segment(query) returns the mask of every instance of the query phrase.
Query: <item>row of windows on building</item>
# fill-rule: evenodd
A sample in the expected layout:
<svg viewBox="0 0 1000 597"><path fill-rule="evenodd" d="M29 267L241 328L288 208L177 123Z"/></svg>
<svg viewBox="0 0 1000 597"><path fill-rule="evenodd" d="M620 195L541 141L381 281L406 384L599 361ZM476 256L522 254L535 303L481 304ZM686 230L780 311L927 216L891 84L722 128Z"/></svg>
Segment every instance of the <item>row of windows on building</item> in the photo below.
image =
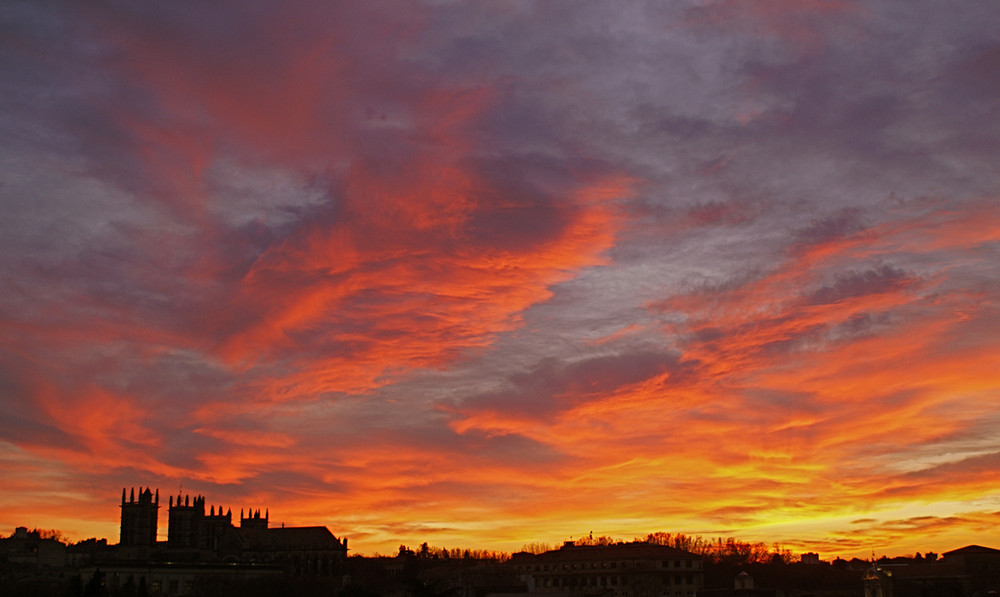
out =
<svg viewBox="0 0 1000 597"><path fill-rule="evenodd" d="M163 591L170 595L175 595L179 593L181 582L179 579L165 579L154 577L149 581L148 591L152 594L157 594ZM130 575L126 576L116 572L111 575L110 582L112 588L117 589L131 585L133 587L138 587L145 577L143 576ZM190 593L193 589L194 584L192 579L184 579L184 593Z"/></svg>
<svg viewBox="0 0 1000 597"><path fill-rule="evenodd" d="M540 585L549 588L562 588L593 587L615 587L620 585L624 586L632 583L631 577L625 576L557 576L555 577L543 577L539 579ZM664 576L659 578L661 583L679 586L689 586L695 584L694 574L674 574Z"/></svg>
<svg viewBox="0 0 1000 597"><path fill-rule="evenodd" d="M589 563L584 562L578 563L549 564L538 564L534 565L534 572L565 570L589 569L608 568L614 569L618 568L620 562L621 568L629 568L631 563L635 568L640 568L646 562L613 561L609 562L605 561L598 562L594 561ZM666 561L660 561L660 568L679 568L684 567L691 568L695 565L692 560L680 560ZM530 572L530 566L529 566L521 571Z"/></svg>

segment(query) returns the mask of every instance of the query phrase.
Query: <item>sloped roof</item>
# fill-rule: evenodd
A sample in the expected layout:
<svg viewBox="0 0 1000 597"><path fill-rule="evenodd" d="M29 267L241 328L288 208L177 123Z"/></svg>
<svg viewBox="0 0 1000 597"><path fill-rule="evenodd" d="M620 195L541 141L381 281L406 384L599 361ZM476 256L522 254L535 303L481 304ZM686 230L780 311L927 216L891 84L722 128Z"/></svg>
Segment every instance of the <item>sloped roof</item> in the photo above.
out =
<svg viewBox="0 0 1000 597"><path fill-rule="evenodd" d="M270 528L260 534L254 538L254 547L264 549L285 550L308 549L346 549L330 531L324 526L312 526L308 527L292 527Z"/></svg>
<svg viewBox="0 0 1000 597"><path fill-rule="evenodd" d="M954 555L979 554L1000 554L1000 550L976 545L970 545L944 553L943 556Z"/></svg>

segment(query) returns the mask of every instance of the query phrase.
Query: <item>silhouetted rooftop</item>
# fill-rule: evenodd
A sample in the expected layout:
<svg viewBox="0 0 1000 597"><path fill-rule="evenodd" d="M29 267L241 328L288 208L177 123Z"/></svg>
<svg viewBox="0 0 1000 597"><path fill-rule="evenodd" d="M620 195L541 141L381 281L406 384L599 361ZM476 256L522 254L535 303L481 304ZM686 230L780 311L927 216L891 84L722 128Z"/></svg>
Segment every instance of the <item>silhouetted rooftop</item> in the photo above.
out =
<svg viewBox="0 0 1000 597"><path fill-rule="evenodd" d="M548 551L534 556L541 559L554 561L629 559L701 559L698 555L673 547L642 542L632 542L607 545L586 545L582 546L566 545L557 550ZM522 557L532 554L515 554Z"/></svg>
<svg viewBox="0 0 1000 597"><path fill-rule="evenodd" d="M954 555L977 554L1000 554L1000 550L976 545L970 545L958 549L943 553L942 556Z"/></svg>
<svg viewBox="0 0 1000 597"><path fill-rule="evenodd" d="M292 527L270 528L260 535L257 545L263 548L276 548L286 550L300 548L316 548L325 549L342 547L336 537L324 526L312 526L308 527Z"/></svg>

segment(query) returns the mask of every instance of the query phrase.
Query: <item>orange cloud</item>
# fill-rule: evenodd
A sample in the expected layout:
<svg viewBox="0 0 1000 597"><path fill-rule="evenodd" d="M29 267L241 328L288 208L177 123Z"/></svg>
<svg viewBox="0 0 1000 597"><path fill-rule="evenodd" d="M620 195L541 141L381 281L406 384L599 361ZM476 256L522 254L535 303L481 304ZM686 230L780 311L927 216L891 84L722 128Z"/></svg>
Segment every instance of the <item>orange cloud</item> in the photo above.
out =
<svg viewBox="0 0 1000 597"><path fill-rule="evenodd" d="M420 117L437 123L430 135L430 146L438 148L397 167L392 174L378 172L378 166L359 164L352 172L334 215L306 225L300 234L260 255L242 283L240 301L258 317L252 327L227 339L219 351L229 360L256 359L302 345L319 349L317 358L291 365L296 372L275 382L286 387L273 398L329 391L361 392L386 382L391 376L416 367L439 367L470 349L483 347L497 334L515 327L523 310L550 297L549 287L584 267L602 263L620 224L614 201L628 193L628 179L578 173L581 182L555 190L535 190L536 197L518 196L493 187L461 154L471 143L463 139L470 120L484 99L462 93L447 100L437 96L427 104L445 113ZM543 236L523 237L524 218L537 218L540 208L547 217ZM507 243L504 235L522 234L518 243Z"/></svg>
<svg viewBox="0 0 1000 597"><path fill-rule="evenodd" d="M974 295L948 290L954 272L985 256L974 248L993 241L997 227L973 222L992 222L998 213L993 205L970 201L955 218L922 213L889 228L876 227L789 253L787 261L759 278L675 296L651 308L684 317L664 330L684 348L676 363L662 373L612 389L601 388L585 399L585 387L565 387L575 398L560 401L551 416L482 407L458 409L452 427L461 434L475 430L524 435L575 456L554 475L560 487L569 488L582 504L609 503L608 508L591 507L586 516L611 519L623 511L643 512L645 521L683 519L726 528L750 528L780 520L802 520L884 509L906 501L929 503L968 500L992 491L996 480L986 460L934 465L934 446L946 446L995 409L989 398L1000 384L1000 375L988 355L995 354L994 307ZM867 261L890 253L902 262L932 246L958 247L968 248L953 263L934 262L932 269L910 270ZM653 495L673 503L657 513Z"/></svg>

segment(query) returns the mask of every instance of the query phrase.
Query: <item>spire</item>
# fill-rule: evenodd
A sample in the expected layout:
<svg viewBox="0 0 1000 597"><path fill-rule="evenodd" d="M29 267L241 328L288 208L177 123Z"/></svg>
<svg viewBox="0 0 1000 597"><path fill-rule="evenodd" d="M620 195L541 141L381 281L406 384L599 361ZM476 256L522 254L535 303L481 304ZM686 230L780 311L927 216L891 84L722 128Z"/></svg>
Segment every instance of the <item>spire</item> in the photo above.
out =
<svg viewBox="0 0 1000 597"><path fill-rule="evenodd" d="M241 520L244 519L244 510L245 509L241 508L240 515Z"/></svg>
<svg viewBox="0 0 1000 597"><path fill-rule="evenodd" d="M158 506L159 500L159 493L157 488L155 495L155 502Z"/></svg>
<svg viewBox="0 0 1000 597"><path fill-rule="evenodd" d="M126 496L126 491L124 487L123 486L122 494L122 498L121 502L123 506L125 504Z"/></svg>
<svg viewBox="0 0 1000 597"><path fill-rule="evenodd" d="M269 509L266 508L264 519L265 520L267 520L269 517Z"/></svg>
<svg viewBox="0 0 1000 597"><path fill-rule="evenodd" d="M129 502L131 503L135 501L135 488L133 487L130 492L130 497Z"/></svg>
<svg viewBox="0 0 1000 597"><path fill-rule="evenodd" d="M173 506L173 495L169 496L169 507L172 508Z"/></svg>
<svg viewBox="0 0 1000 597"><path fill-rule="evenodd" d="M214 506L215 505L211 506L210 516L215 516L215 510Z"/></svg>

